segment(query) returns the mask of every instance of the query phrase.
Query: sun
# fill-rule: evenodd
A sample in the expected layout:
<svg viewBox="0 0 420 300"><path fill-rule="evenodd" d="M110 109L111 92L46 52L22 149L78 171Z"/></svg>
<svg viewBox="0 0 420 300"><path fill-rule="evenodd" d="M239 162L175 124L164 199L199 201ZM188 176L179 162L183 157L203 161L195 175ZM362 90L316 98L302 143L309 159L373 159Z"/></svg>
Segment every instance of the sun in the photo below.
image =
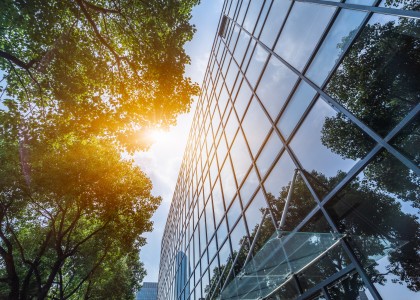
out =
<svg viewBox="0 0 420 300"><path fill-rule="evenodd" d="M160 142L164 141L167 137L168 132L162 129L158 128L152 128L147 130L147 136L153 143Z"/></svg>

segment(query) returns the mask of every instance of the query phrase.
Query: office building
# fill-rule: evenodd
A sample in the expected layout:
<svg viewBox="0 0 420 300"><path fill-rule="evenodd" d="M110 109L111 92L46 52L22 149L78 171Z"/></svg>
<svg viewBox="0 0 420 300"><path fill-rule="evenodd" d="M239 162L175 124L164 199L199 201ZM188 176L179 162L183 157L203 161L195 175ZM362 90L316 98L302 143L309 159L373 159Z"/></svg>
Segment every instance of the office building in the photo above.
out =
<svg viewBox="0 0 420 300"><path fill-rule="evenodd" d="M419 165L420 134L419 130L420 90L420 5L419 1L365 0L330 1L318 0L225 0L202 87L162 241L158 295L159 299L417 299L420 288L420 192Z"/></svg>
<svg viewBox="0 0 420 300"><path fill-rule="evenodd" d="M137 292L137 295L136 300L156 300L157 298L158 283L154 282L143 282L142 288Z"/></svg>

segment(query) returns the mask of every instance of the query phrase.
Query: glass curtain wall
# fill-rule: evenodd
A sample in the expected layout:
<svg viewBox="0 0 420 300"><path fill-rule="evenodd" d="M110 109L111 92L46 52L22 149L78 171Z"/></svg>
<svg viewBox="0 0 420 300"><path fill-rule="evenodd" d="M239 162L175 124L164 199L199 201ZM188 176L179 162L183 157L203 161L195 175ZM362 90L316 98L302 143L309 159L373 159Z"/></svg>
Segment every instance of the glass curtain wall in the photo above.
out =
<svg viewBox="0 0 420 300"><path fill-rule="evenodd" d="M356 0L338 1L310 0L226 0L223 9L215 38L162 241L158 299L417 299L420 288L420 156L419 105L420 95L420 2L416 0Z"/></svg>

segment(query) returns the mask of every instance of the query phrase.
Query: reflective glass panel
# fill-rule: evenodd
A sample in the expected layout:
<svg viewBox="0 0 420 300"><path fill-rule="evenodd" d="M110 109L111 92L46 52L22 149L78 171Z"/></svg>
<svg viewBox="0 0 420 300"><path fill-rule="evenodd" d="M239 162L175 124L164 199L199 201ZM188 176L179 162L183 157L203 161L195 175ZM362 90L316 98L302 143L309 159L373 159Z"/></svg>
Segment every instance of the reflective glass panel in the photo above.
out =
<svg viewBox="0 0 420 300"><path fill-rule="evenodd" d="M367 125L380 135L385 136L413 107L419 103L420 85L418 81L418 71L420 67L420 51L418 51L419 35L418 30L420 21L416 19L408 19L382 15L374 15L366 26L333 76L327 87L327 92Z"/></svg>
<svg viewBox="0 0 420 300"><path fill-rule="evenodd" d="M248 80L252 87L255 87L258 79L259 79L262 70L264 66L268 56L268 52L261 46L257 44L246 72L245 76Z"/></svg>
<svg viewBox="0 0 420 300"><path fill-rule="evenodd" d="M315 46L325 29L336 8L330 6L326 6L309 3L295 2L286 22L286 24L275 47L275 52L292 65L299 70L302 70L314 49Z"/></svg>
<svg viewBox="0 0 420 300"><path fill-rule="evenodd" d="M364 157L374 146L374 142L348 119L331 108L326 102L319 98L292 140L290 146L296 155L305 171L309 173L308 176L311 180L315 189L319 192L319 196L324 196L328 191L322 187L324 180L320 178L330 178L336 176L341 176L352 168L359 159Z"/></svg>
<svg viewBox="0 0 420 300"><path fill-rule="evenodd" d="M259 84L256 92L258 96L273 120L275 120L284 104L292 89L297 80L297 75L294 73L276 58L272 56L270 59Z"/></svg>
<svg viewBox="0 0 420 300"><path fill-rule="evenodd" d="M260 37L260 40L270 48L272 47L280 29L290 5L290 1L273 1L271 8L264 27L262 30Z"/></svg>
<svg viewBox="0 0 420 300"><path fill-rule="evenodd" d="M256 173L254 168L253 167L247 176L247 177L240 190L240 193L242 201L243 207L245 207L248 203L259 184L259 180Z"/></svg>
<svg viewBox="0 0 420 300"><path fill-rule="evenodd" d="M375 159L333 199L327 204L327 210L338 225L340 231L351 235L349 240L357 255L381 295L385 298L414 299L417 288L420 284L419 278L420 242L418 235L420 231L420 199L419 195L420 178L414 174L387 152L383 152Z"/></svg>
<svg viewBox="0 0 420 300"><path fill-rule="evenodd" d="M302 80L299 85L292 98L288 104L278 123L278 126L285 139L288 139L291 133L306 110L311 102L316 93L314 89L304 82Z"/></svg>
<svg viewBox="0 0 420 300"><path fill-rule="evenodd" d="M230 153L236 178L238 185L241 185L242 181L247 173L251 165L251 158L249 154L248 148L245 142L245 140L241 131L239 131L232 146ZM228 205L228 203L225 204Z"/></svg>
<svg viewBox="0 0 420 300"><path fill-rule="evenodd" d="M364 18L368 14L364 12L349 10L342 10L339 14L322 45L318 51L306 74L311 80L319 86L322 84L329 74L343 50L356 33L356 31L360 26Z"/></svg>
<svg viewBox="0 0 420 300"><path fill-rule="evenodd" d="M265 177L266 173L271 166L278 154L282 148L283 145L281 141L276 132L273 131L263 149L259 155L256 163L261 176L261 177Z"/></svg>
<svg viewBox="0 0 420 300"><path fill-rule="evenodd" d="M257 100L254 98L251 103L247 111L242 124L243 129L252 153L255 157L262 145L267 135L271 125L261 107Z"/></svg>

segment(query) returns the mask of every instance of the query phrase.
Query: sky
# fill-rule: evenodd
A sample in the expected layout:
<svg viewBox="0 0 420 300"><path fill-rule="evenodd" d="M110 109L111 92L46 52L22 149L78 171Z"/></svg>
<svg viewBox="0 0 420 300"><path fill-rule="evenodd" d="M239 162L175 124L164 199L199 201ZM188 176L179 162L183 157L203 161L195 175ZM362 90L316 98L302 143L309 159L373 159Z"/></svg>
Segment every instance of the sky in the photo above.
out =
<svg viewBox="0 0 420 300"><path fill-rule="evenodd" d="M143 235L147 238L147 245L142 248L140 255L140 259L144 264L147 271L147 274L143 281L148 282L157 282L159 270L160 248L161 240L163 233L178 175L195 109L195 102L189 113L180 115L177 120L177 125L173 127L167 132L157 132L154 137L156 141L147 152L139 152L134 155L135 160L151 179L153 184L153 195L162 197L162 203L154 215L152 219L154 223L154 231ZM223 4L223 0L201 0L201 3L193 9L191 23L195 25L197 30L192 41L186 44L185 49L191 60L191 65L186 66L186 76L190 77L201 86L204 76Z"/></svg>

